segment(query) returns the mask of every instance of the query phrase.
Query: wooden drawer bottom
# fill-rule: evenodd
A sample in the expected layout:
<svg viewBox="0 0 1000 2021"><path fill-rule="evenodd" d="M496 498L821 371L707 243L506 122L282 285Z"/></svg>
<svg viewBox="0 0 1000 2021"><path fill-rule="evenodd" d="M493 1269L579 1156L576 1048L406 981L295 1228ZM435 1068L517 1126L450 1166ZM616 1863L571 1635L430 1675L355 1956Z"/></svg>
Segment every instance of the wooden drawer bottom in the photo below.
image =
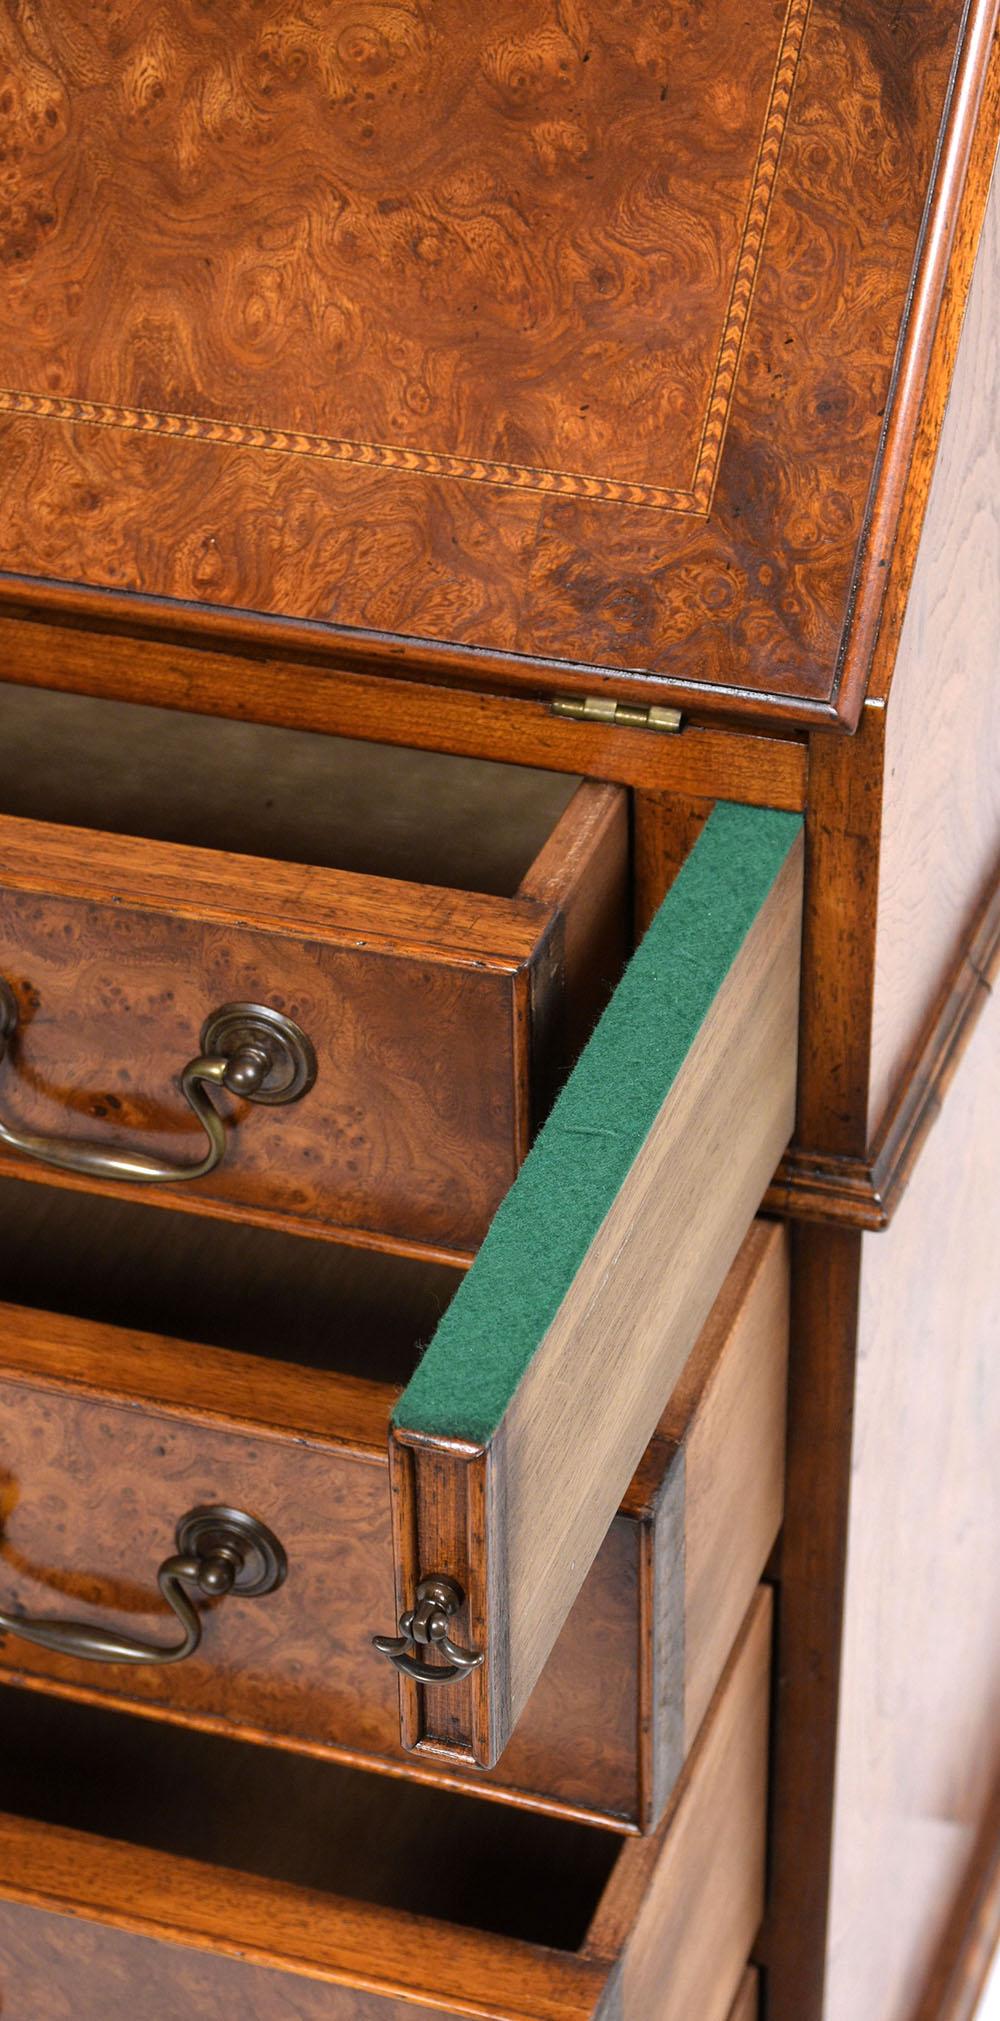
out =
<svg viewBox="0 0 1000 2021"><path fill-rule="evenodd" d="M313 1765L15 1691L4 1692L7 1815L0 1821L0 2007L5 2021L63 2021L68 2015L111 2021L188 2021L399 2021L458 2015L502 2021L727 2021L762 1911L770 1626L769 1595L754 1601L701 1734L658 1834L640 1841L341 1769Z"/></svg>

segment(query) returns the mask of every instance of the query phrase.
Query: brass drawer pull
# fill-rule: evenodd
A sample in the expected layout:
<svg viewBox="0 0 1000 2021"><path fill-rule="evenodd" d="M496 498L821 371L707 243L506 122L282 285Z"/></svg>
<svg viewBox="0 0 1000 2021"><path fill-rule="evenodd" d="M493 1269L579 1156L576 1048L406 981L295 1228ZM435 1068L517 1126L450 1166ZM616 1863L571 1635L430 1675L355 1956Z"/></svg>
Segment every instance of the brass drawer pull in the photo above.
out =
<svg viewBox="0 0 1000 2021"><path fill-rule="evenodd" d="M181 1641L172 1645L154 1644L83 1622L45 1617L25 1617L0 1611L0 1631L60 1654L96 1662L147 1665L174 1664L194 1654L202 1641L203 1619L185 1588L190 1587L209 1599L235 1593L249 1598L271 1592L283 1582L287 1571L287 1557L278 1539L254 1517L226 1506L205 1506L190 1511L176 1527L176 1552L161 1563L157 1575L160 1591L184 1630Z"/></svg>
<svg viewBox="0 0 1000 2021"><path fill-rule="evenodd" d="M227 1142L225 1121L210 1098L210 1087L222 1087L243 1100L275 1106L296 1101L310 1089L316 1077L316 1057L310 1040L290 1019L262 1004L235 1003L224 1006L207 1019L200 1036L201 1054L185 1066L179 1079L182 1093L209 1140L209 1149L198 1162L177 1165L134 1150L114 1150L89 1141L45 1136L16 1129L0 1119L0 1145L56 1168L99 1178L146 1183L172 1183L202 1178L214 1170L223 1158ZM18 1005L11 986L0 977L0 1063L9 1055L18 1024Z"/></svg>
<svg viewBox="0 0 1000 2021"><path fill-rule="evenodd" d="M429 1575L418 1584L416 1606L400 1615L398 1637L374 1636L373 1645L401 1672L421 1684L437 1684L455 1680L483 1664L483 1652L465 1649L453 1642L448 1632L450 1622L461 1608L464 1597L460 1588L451 1580L441 1575ZM410 1651L420 1647L433 1647L449 1660L444 1664L431 1667Z"/></svg>

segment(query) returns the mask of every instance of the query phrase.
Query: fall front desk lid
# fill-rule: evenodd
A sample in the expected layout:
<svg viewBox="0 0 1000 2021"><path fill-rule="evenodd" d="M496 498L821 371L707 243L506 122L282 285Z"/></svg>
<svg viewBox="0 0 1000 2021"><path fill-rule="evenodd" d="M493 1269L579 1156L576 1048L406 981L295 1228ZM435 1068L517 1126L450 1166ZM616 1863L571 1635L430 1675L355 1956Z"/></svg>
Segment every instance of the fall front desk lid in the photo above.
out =
<svg viewBox="0 0 1000 2021"><path fill-rule="evenodd" d="M398 663L402 641L414 665L515 687L591 689L829 720L857 709L842 667L908 297L942 129L953 150L972 121L955 79L973 64L986 0L963 31L959 0L687 0L271 0L63 1L0 16L0 260L0 563L5 598L74 605L163 598L232 629Z"/></svg>

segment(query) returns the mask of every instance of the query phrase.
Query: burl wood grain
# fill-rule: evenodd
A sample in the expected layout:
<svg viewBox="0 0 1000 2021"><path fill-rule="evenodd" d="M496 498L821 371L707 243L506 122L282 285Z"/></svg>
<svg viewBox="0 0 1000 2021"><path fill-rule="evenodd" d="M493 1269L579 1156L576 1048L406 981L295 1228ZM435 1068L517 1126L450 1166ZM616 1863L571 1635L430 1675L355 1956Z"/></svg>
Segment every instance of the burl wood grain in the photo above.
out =
<svg viewBox="0 0 1000 2021"><path fill-rule="evenodd" d="M568 1018L557 879L549 878L544 899L502 899L0 818L0 970L17 992L22 1020L15 1047L0 1075L0 1100L9 1121L43 1133L133 1145L185 1163L200 1155L204 1138L175 1085L184 1064L198 1055L200 1029L207 1014L228 1001L255 1001L283 1009L309 1033L319 1059L316 1086L294 1106L270 1108L218 1099L233 1121L224 1163L205 1180L158 1189L173 1205L255 1214L274 1223L460 1253L474 1250L527 1149L533 1118L562 1055ZM560 828L573 857L605 856L591 921L598 989L611 989L608 950L624 877L624 811L617 788L580 787ZM38 1178L47 1168L8 1156L7 1167ZM580 977L587 949L573 941L573 974ZM547 1019L535 1017L544 991ZM594 973L580 983L592 995Z"/></svg>
<svg viewBox="0 0 1000 2021"><path fill-rule="evenodd" d="M392 1621L393 1591L386 1438L393 1394L384 1385L0 1305L0 1514L0 1591L3 1606L109 1622L150 1639L170 1640L173 1625L154 1587L156 1566L171 1547L176 1518L201 1501L224 1501L257 1511L282 1538L292 1568L285 1587L259 1602L232 1602L209 1611L202 1652L179 1667L150 1671L75 1663L6 1637L0 1650L0 1676L302 1750L396 1771L402 1765L395 1674L370 1647L371 1633ZM694 1739L775 1536L781 1508L786 1259L781 1230L753 1228L502 1760L488 1775L458 1768L445 1779L500 1798L597 1815L625 1830L657 1823ZM416 1776L435 1781L444 1771L417 1760Z"/></svg>
<svg viewBox="0 0 1000 2021"><path fill-rule="evenodd" d="M212 1727L396 1769L402 1763L395 1672L371 1647L371 1635L394 1621L394 1594L386 1448L392 1393L374 1384L250 1363L237 1356L5 1309L0 1316L11 1356L33 1347L37 1378L7 1385L2 1461L4 1605L117 1623L131 1632L169 1641L172 1627L156 1591L155 1569L171 1548L176 1518L202 1501L224 1501L256 1511L279 1535L289 1556L290 1575L279 1593L211 1612L200 1655L173 1669L144 1671L73 1663L5 1637L0 1663L7 1673ZM560 1807L610 1813L624 1824L637 1816L639 1523L632 1514L613 1524L600 1573L567 1629L563 1647L491 1786ZM65 1372L46 1386L46 1361Z"/></svg>
<svg viewBox="0 0 1000 2021"><path fill-rule="evenodd" d="M9 184L0 249L8 280L0 331L6 517L1 558L11 572L409 640L424 658L464 648L651 673L678 693L713 687L822 714L829 701L961 14L952 0L918 0L897 37L877 5L719 0L688 14L606 0L572 0L554 16L536 0L506 0L485 17L453 0L401 0L390 6L232 8L216 21L193 4L102 13L74 4L4 22Z"/></svg>
<svg viewBox="0 0 1000 2021"><path fill-rule="evenodd" d="M550 19L529 0L508 0L486 25L458 1L326 9L324 19L288 5L207 24L189 0L166 20L147 7L129 22L98 23L77 5L43 32L8 29L6 55L14 75L13 132L59 189L51 214L38 188L28 216L8 223L6 247L23 307L44 317L47 381L38 385L38 329L5 330L7 378L31 412L40 397L86 398L90 423L197 439L214 431L242 446L571 496L601 496L704 511L711 490L807 8L761 11L745 71L726 78L719 47L741 24L735 0L719 0L680 37L663 14L637 26L615 3ZM262 166L273 156L281 183L260 215ZM668 294L674 311L663 329L657 311ZM771 144L764 162L755 160L764 129ZM83 341L89 382L79 385ZM477 148L463 159L455 135ZM229 213L220 231L220 187ZM697 258L698 236L715 257ZM71 275L81 296L64 298Z"/></svg>

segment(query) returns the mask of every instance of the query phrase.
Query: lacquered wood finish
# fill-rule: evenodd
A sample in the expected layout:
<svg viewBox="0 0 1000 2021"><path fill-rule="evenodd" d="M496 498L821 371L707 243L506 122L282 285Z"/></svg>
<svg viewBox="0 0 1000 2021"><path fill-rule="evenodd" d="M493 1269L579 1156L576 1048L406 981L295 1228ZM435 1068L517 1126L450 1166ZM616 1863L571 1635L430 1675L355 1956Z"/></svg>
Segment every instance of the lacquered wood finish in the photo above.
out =
<svg viewBox="0 0 1000 2021"><path fill-rule="evenodd" d="M351 1902L334 1900L132 1848L8 1820L0 1836L0 1890L29 1897L24 1904L0 1899L5 2003L13 2021L62 2021L69 2003L87 2002L108 2021L127 2021L139 2002L153 2021L177 2021L193 2012L212 2021L230 2021L235 2011L265 2021L431 2021L470 2012L486 2021L580 2021L593 2014L605 1972L587 1963ZM413 2004L409 1989L423 1981L425 1997Z"/></svg>
<svg viewBox="0 0 1000 2021"><path fill-rule="evenodd" d="M158 1189L167 1204L258 1216L271 1222L460 1254L474 1249L527 1148L532 1126L573 1033L565 996L564 924L557 873L549 868L544 897L500 899L157 842L139 841L0 817L0 969L18 993L22 1021L13 1057L2 1069L4 1114L42 1134L92 1138L182 1160L200 1153L200 1130L176 1091L176 1075L199 1052L202 1021L222 1003L251 1000L281 1007L309 1032L319 1061L316 1084L297 1106L266 1109L219 1100L235 1117L225 1160L206 1180ZM625 848L625 802L615 788L581 786L559 830L572 884L600 857L594 906L575 933L572 961L578 981L593 933L593 968L585 983L590 1006L612 982ZM4 1164L28 1177L48 1177L45 1166L8 1155Z"/></svg>
<svg viewBox="0 0 1000 2021"><path fill-rule="evenodd" d="M386 1900L347 1902L294 1885L197 1863L191 1859L9 1816L0 1821L0 1925L5 1963L4 2006L12 2021L58 2021L68 2001L98 2003L103 2020L124 2021L141 1995L144 2013L165 2021L189 2010L228 2021L234 1999L254 2020L397 2021L397 2016L473 2015L500 2021L648 2021L651 1988L667 2021L697 2012L700 2021L724 2021L739 1985L762 1897L770 1610L764 1595L752 1609L704 1730L658 1835L625 1845L578 1955L405 1913Z"/></svg>
<svg viewBox="0 0 1000 2021"><path fill-rule="evenodd" d="M990 749L991 335L979 278L968 324L985 335L977 360L958 364L955 414L944 439L951 482L931 483L995 147L1000 63L987 61L995 8L973 4L933 176L930 164L962 9L948 0L898 10L813 3L800 56L718 481L708 518L523 492L461 477L329 468L329 460L73 421L27 413L11 418L6 489L31 508L9 522L34 580L5 581L4 677L551 766L636 786L636 917L648 918L706 804L719 797L809 810L798 1145L769 1203L813 1223L795 1231L788 1513L782 1549L770 1918L759 1952L769 2021L824 2021L831 1848L842 1909L853 1879L834 1837L841 1624L847 1595L849 1673L840 1796L866 1799L857 1740L882 1713L887 1678L918 1731L874 1760L857 1949L836 1956L830 1992L847 2004L854 1970L892 1998L906 1981L921 2021L970 2021L996 1895L962 1867L985 1790L983 1754L946 1677L928 1716L898 1637L875 1664L859 1630L858 1598L878 1592L878 1619L926 1650L939 1592L914 1605L917 1560L958 1544L963 1486L950 1464L981 1438L982 1392L967 1393L961 1350L967 1277L979 1282L978 1198L947 1252L941 1238L972 1153L956 1136L935 1211L924 1212L924 1163L983 1053L979 1026L998 946ZM945 1767L947 1788L916 1791L928 1811L962 1811L941 1854L941 1896L898 1898L898 1864L876 1821L923 1768ZM546 703L553 691L629 693L642 688L718 715L672 736L555 721ZM201 1949L183 1971L180 2011L271 2013L280 1979ZM120 368L153 386L209 381L170 286ZM78 2009L86 1972L103 1973L90 2004L110 1998L105 1928L40 1991L35 1924L18 1935L29 2021ZM900 1580L880 1583L879 1493L912 1511L917 1475L898 1418L924 1433L923 1413L936 1413L935 1474L899 1547ZM544 63L581 17L557 22L516 108L490 114L527 149L549 106L571 101ZM549 1976L516 1981L517 2018L589 2010L597 1979L559 1976L550 1957ZM146 174L179 105L174 64L161 100L120 124L121 160ZM291 216L287 240L262 252L285 292L265 330L300 349L309 324L284 313L305 257ZM265 579L327 599L313 619L234 609L233 585ZM114 1994L130 2016L167 1954L154 1937L120 1936L149 1950L115 1964ZM24 161L86 173L74 127L30 125ZM831 723L835 707L856 736L758 737L733 729L734 715ZM928 1679L970 1632L960 1573L946 1588ZM396 2017L399 1996L321 1985L321 2012ZM244 163L250 146L229 94L199 142ZM382 86L402 73L391 61L370 81L373 131L364 170L373 189L386 154ZM636 308L625 284L606 305L579 291L575 334ZM697 137L697 173L729 149L723 96ZM924 1339L952 1253L957 1291L935 1356ZM300 83L286 72L276 86L274 126L315 86L309 46ZM900 1311L922 1386L872 1408L901 1369ZM17 240L7 242L23 295L50 253ZM40 44L84 17L77 6L14 28ZM481 1952L488 1999L514 1995L495 1947ZM726 60L757 86L743 21ZM284 2013L309 2015L315 1988L298 1976ZM562 163L550 177L557 205L584 169ZM60 67L26 69L41 106ZM303 514L284 509L301 472L309 472ZM341 97L321 118L348 127L355 110ZM183 283L206 296L220 276L208 267ZM848 1569L853 1458L860 1499ZM370 1957L380 1934L368 1923L353 1955ZM15 305L15 341L40 349ZM259 332L249 331L247 373L258 375ZM87 587L94 557L116 588ZM489 162L477 128L463 159ZM341 383L324 369L321 396L335 403ZM667 120L687 119L667 79ZM173 526L157 512L188 490ZM972 1726L986 1669L975 1659ZM985 1835L970 1860L989 1879ZM65 328L87 314L59 298ZM58 584L71 554L83 580ZM879 1325L859 1334L865 1298ZM780 566L767 529L781 525ZM144 75L163 80L153 48ZM226 476L198 482L210 461Z"/></svg>
<svg viewBox="0 0 1000 2021"><path fill-rule="evenodd" d="M186 4L164 25L148 5L117 29L79 3L53 21L8 23L11 150L20 167L4 244L11 282L0 341L7 445L5 567L20 575L232 611L230 632L266 638L290 618L390 664L404 638L416 660L527 683L579 681L579 666L648 677L653 691L822 716L856 711L878 616L879 570L856 569L874 473L878 553L891 539L918 406L925 334L941 294L947 230L920 239L924 199L936 169L944 221L967 154L994 7L982 0L965 26L965 67L949 91L964 20L958 4L921 0L899 42L876 9L718 1L698 21L657 15L640 36L618 0L552 22L533 0L509 0L485 25L445 0L397 13L340 11L321 28L295 16L241 12L213 29ZM845 638L851 679L837 694ZM901 330L907 371L893 377Z"/></svg>
<svg viewBox="0 0 1000 2021"><path fill-rule="evenodd" d="M4 1637L0 1677L398 1773L409 1761L399 1745L395 1676L371 1648L372 1629L391 1616L393 1584L386 1441L394 1391L382 1384L7 1306L0 1308L3 1513L2 1606L79 1616L164 1640L168 1624L152 1575L170 1548L175 1520L192 1505L219 1501L254 1510L279 1534L290 1559L289 1581L265 1602L213 1609L199 1656L173 1668L147 1671L74 1662ZM621 1829L650 1829L659 1819L696 1735L776 1534L781 1515L788 1258L781 1230L759 1224L747 1239L501 1763L489 1776L417 1761L416 1774L522 1803L599 1816Z"/></svg>
<svg viewBox="0 0 1000 2021"><path fill-rule="evenodd" d="M140 683L133 682L133 698L107 698L6 680L0 683L0 809L4 814L72 827L464 892L511 898L553 838L580 781L545 768L504 765L365 739L324 734L315 727L254 721L236 713L157 707L139 700ZM578 852L581 835L572 821L565 842Z"/></svg>

